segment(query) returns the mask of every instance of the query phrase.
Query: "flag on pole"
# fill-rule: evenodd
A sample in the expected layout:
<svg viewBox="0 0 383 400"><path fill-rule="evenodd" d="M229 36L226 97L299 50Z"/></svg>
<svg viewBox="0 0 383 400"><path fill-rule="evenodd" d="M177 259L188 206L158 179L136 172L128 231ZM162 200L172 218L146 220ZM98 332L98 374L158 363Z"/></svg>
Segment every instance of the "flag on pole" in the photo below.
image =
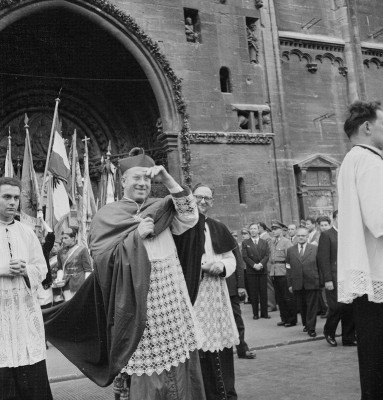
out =
<svg viewBox="0 0 383 400"><path fill-rule="evenodd" d="M70 207L68 195L63 181L56 179L51 175L48 178L48 190L47 195L46 216L45 220L50 227L54 228L59 221L64 217L69 215L70 211Z"/></svg>
<svg viewBox="0 0 383 400"><path fill-rule="evenodd" d="M21 216L23 220L23 214L24 214L26 222L31 222L31 219L27 217L36 218L39 199L39 188L38 188L36 175L33 167L33 163L31 147L28 130L27 128L26 133L24 155L23 161L22 174L22 180L21 178L22 187L20 199L21 207Z"/></svg>
<svg viewBox="0 0 383 400"><path fill-rule="evenodd" d="M87 240L88 232L88 228L90 224L91 218L89 203L90 205L89 190L93 190L90 184L89 173L88 147L87 143L90 139L85 136L84 143L85 150L84 153L84 169L83 190L82 203L80 208L79 217L79 225L78 244L88 247Z"/></svg>
<svg viewBox="0 0 383 400"><path fill-rule="evenodd" d="M79 206L76 202L80 196L82 196L83 187L82 176L80 167L78 154L77 147L77 134L76 129L72 137L72 141L68 157L71 171L69 177L68 183L66 187L68 192L72 200L72 204L77 210Z"/></svg>
<svg viewBox="0 0 383 400"><path fill-rule="evenodd" d="M5 162L5 167L4 176L7 177L14 177L15 175L14 169L12 161L11 152L11 142L10 129L9 127L9 132L7 150Z"/></svg>
<svg viewBox="0 0 383 400"><path fill-rule="evenodd" d="M115 188L116 172L116 168L110 160L111 150L111 143L109 142L106 161L103 156L101 159L101 172L100 189L100 193L99 206L101 207L107 204L111 203L115 201Z"/></svg>
<svg viewBox="0 0 383 400"><path fill-rule="evenodd" d="M52 149L51 154L49 159L48 170L54 177L67 183L70 176L70 167L64 141L61 135L61 125L59 122L58 112L57 111L55 120L53 121L54 127L54 136Z"/></svg>

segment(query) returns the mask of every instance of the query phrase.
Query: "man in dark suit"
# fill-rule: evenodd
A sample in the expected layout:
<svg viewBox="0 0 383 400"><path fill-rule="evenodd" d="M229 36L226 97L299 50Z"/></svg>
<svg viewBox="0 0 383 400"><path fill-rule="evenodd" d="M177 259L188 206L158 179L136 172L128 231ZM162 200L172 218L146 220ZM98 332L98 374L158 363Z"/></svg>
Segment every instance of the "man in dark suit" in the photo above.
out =
<svg viewBox="0 0 383 400"><path fill-rule="evenodd" d="M316 319L319 291L319 274L317 264L317 246L307 243L308 235L308 230L305 228L299 228L297 232L297 244L287 249L286 266L289 291L295 295L299 307L300 304L302 323L305 329L310 337L316 337Z"/></svg>
<svg viewBox="0 0 383 400"><path fill-rule="evenodd" d="M250 351L244 337L245 335L245 326L242 317L240 305L241 299L246 297L246 293L244 279L244 264L241 252L238 245L233 251L233 253L236 259L236 271L226 279L227 286L229 291L231 306L232 306L235 322L238 330L240 343L236 346L238 358L251 359L256 358L256 354ZM233 237L237 240L237 231L232 231Z"/></svg>
<svg viewBox="0 0 383 400"><path fill-rule="evenodd" d="M337 218L338 210L333 212L333 224L332 228L322 233L319 240L317 260L319 268L325 284L326 294L329 311L326 323L324 327L324 334L327 341L333 347L338 346L334 336L340 320L342 325L342 344L345 346L356 346L354 321L353 316L352 304L339 303L337 300L337 261L338 241Z"/></svg>
<svg viewBox="0 0 383 400"><path fill-rule="evenodd" d="M247 267L247 276L253 313L253 319L259 319L259 303L261 310L261 318L271 318L268 314L267 291L267 264L270 252L267 242L259 238L258 224L254 223L249 226L251 237L242 243L242 255Z"/></svg>

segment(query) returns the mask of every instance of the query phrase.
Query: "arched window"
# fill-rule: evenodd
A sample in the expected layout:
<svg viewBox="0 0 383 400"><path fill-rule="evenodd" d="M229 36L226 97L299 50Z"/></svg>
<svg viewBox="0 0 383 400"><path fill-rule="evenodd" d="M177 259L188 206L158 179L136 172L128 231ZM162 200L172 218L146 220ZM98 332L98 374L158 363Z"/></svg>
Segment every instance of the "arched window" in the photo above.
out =
<svg viewBox="0 0 383 400"><path fill-rule="evenodd" d="M221 93L231 93L232 91L230 79L230 70L226 67L221 67L219 72L220 78Z"/></svg>
<svg viewBox="0 0 383 400"><path fill-rule="evenodd" d="M240 204L246 204L246 191L244 179L242 177L238 179L238 188L239 200Z"/></svg>

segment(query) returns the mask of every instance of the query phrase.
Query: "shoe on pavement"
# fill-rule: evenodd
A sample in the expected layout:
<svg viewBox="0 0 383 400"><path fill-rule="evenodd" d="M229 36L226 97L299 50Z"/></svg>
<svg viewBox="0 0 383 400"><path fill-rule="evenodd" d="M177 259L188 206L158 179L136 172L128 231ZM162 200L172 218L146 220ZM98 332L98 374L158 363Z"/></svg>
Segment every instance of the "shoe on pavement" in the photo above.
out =
<svg viewBox="0 0 383 400"><path fill-rule="evenodd" d="M335 347L337 346L337 342L336 342L335 338L327 334L324 334L325 338L327 342L330 346Z"/></svg>
<svg viewBox="0 0 383 400"><path fill-rule="evenodd" d="M309 330L308 333L309 336L313 338L315 338L317 335L315 331L316 330Z"/></svg>
<svg viewBox="0 0 383 400"><path fill-rule="evenodd" d="M349 341L342 341L342 345L345 346L357 346L357 341L355 340L351 341L353 340Z"/></svg>
<svg viewBox="0 0 383 400"><path fill-rule="evenodd" d="M238 355L238 358L245 359L254 359L256 358L256 354L250 351L246 351L246 353L244 354Z"/></svg>
<svg viewBox="0 0 383 400"><path fill-rule="evenodd" d="M268 315L265 316L261 316L261 318L268 319L272 318Z"/></svg>
<svg viewBox="0 0 383 400"><path fill-rule="evenodd" d="M286 323L284 324L285 328L287 328L291 327L296 326L296 323Z"/></svg>
<svg viewBox="0 0 383 400"><path fill-rule="evenodd" d="M285 326L285 322L281 321L282 322L278 322L277 325L278 326Z"/></svg>
<svg viewBox="0 0 383 400"><path fill-rule="evenodd" d="M272 312L277 311L277 307L271 308L273 307L268 307L268 312Z"/></svg>
<svg viewBox="0 0 383 400"><path fill-rule="evenodd" d="M253 320L257 320L260 318L258 316L254 315L253 318Z"/></svg>
<svg viewBox="0 0 383 400"><path fill-rule="evenodd" d="M305 325L303 328L303 332L307 333L308 331L307 327Z"/></svg>

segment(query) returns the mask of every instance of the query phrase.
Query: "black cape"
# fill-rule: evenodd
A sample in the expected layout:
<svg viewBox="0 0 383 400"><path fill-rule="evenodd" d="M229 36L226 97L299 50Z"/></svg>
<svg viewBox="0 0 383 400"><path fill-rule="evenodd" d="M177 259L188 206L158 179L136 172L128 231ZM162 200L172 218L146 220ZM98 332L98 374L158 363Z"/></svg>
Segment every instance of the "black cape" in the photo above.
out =
<svg viewBox="0 0 383 400"><path fill-rule="evenodd" d="M192 228L178 236L173 236L177 249L178 256L184 273L191 301L194 305L198 292L198 286L201 270L201 260L204 253L205 239L205 221L209 228L214 252L220 254L234 250L238 245L226 225L218 221L200 214L198 223Z"/></svg>

